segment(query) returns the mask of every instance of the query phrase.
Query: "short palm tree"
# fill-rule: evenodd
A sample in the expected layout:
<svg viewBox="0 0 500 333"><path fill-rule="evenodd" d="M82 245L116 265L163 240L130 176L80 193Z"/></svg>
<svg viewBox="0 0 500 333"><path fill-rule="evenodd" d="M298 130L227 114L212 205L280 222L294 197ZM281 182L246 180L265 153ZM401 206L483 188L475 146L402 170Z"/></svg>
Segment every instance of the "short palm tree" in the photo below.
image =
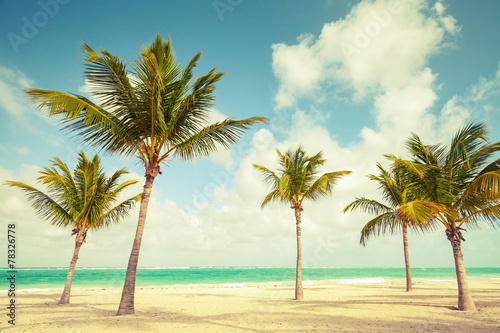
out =
<svg viewBox="0 0 500 333"><path fill-rule="evenodd" d="M196 54L185 68L181 68L175 58L171 45L170 37L166 42L158 35L152 43L144 47L138 59L131 64L130 69L117 57L102 48L99 53L83 43L83 57L85 61L85 74L96 102L79 95L39 89L26 89L27 97L37 103L39 109L47 108L49 115L61 115L68 130L76 132L85 143L104 149L108 152L125 156L137 156L144 166L146 179L142 196L138 223L126 274L118 315L135 313L134 302L136 271L149 200L154 180L157 175L161 174L160 165L170 159L192 160L207 155L218 150L221 146L227 148L238 140L245 129L258 122L266 122L267 118L255 117L239 120L227 119L221 122L209 123L216 84L225 73L216 73L216 68L193 81L193 71L202 53Z"/></svg>
<svg viewBox="0 0 500 333"><path fill-rule="evenodd" d="M500 159L494 159L494 154L500 150L500 142L492 143L487 140L487 130L484 124L468 124L459 130L452 140L449 148L441 145L425 145L415 133L408 139L407 144L409 151L413 156L413 160L402 160L394 158L394 161L404 167L413 178L410 184L420 197L438 206L429 208L429 212L434 211L434 221L441 224L445 227L446 235L452 246L456 270L458 290L458 310L476 310L468 285L461 246L461 242L465 240L462 233L465 226L476 227L483 222L493 225L499 224L500 214ZM412 214L411 209L401 211L402 215Z"/></svg>
<svg viewBox="0 0 500 333"><path fill-rule="evenodd" d="M39 217L58 227L72 227L72 235L76 235L74 253L70 265L65 285L59 304L68 304L70 300L71 286L80 248L85 240L89 231L108 227L126 217L135 203L140 200L140 194L125 200L113 206L125 189L138 182L134 180L130 180L120 183L120 178L128 173L124 168L115 172L108 179L102 170L100 159L97 154L90 161L82 151L78 156L78 163L73 173L63 161L56 157L51 160L52 166L43 168L37 180L48 189L46 193L22 182L6 181L6 185L23 189Z"/></svg>
<svg viewBox="0 0 500 333"><path fill-rule="evenodd" d="M369 221L362 229L361 234L360 242L364 247L368 239L373 236L388 232L392 233L401 230L403 237L403 245L406 273L406 292L412 291L411 273L409 260L408 239L407 233L409 228L419 230L425 226L421 224L417 225L414 221L405 218L398 214L398 209L403 206L410 204L421 207L426 202L414 201L415 196L407 189L402 169L395 166L389 171L385 170L379 163L376 163L381 175L369 175L368 178L378 183L384 199L389 205L381 203L378 201L362 197L355 200L344 208L344 213L358 209L364 212L372 213L378 216Z"/></svg>
<svg viewBox="0 0 500 333"><path fill-rule="evenodd" d="M270 186L272 190L265 198L261 206L261 208L274 201L279 201L290 204L295 213L296 225L297 247L296 281L295 294L295 299L299 300L303 299L303 291L301 274L302 256L301 233L301 212L304 210L302 204L305 199L312 200L316 200L332 193L333 187L339 179L346 175L351 173L351 171L341 171L325 173L316 179L318 167L324 164L326 160L322 158L322 151L311 157L306 155L305 151L300 146L294 150L290 149L284 154L277 150L279 161L281 167L279 176L274 172L265 167L258 165L253 165L262 175L266 184Z"/></svg>

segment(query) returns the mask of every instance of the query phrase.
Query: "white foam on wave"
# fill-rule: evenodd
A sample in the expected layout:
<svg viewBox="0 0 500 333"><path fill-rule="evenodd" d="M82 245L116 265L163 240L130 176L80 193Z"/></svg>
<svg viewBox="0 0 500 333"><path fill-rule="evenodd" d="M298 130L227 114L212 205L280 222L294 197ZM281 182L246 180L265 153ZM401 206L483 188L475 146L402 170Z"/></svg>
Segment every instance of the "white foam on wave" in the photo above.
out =
<svg viewBox="0 0 500 333"><path fill-rule="evenodd" d="M307 281L302 281L302 285L314 285L314 283L310 280L305 280Z"/></svg>
<svg viewBox="0 0 500 333"><path fill-rule="evenodd" d="M429 279L426 281L431 282L450 282L454 280L449 279Z"/></svg>
<svg viewBox="0 0 500 333"><path fill-rule="evenodd" d="M346 279L339 279L339 283L344 284L366 284L377 283L381 283L385 282L385 279L380 277L376 277L378 278L366 278Z"/></svg>
<svg viewBox="0 0 500 333"><path fill-rule="evenodd" d="M17 290L14 292L39 292L50 291L51 289L31 288L33 289L23 289ZM9 292L9 290L0 290L0 293ZM53 288L52 290L54 290Z"/></svg>

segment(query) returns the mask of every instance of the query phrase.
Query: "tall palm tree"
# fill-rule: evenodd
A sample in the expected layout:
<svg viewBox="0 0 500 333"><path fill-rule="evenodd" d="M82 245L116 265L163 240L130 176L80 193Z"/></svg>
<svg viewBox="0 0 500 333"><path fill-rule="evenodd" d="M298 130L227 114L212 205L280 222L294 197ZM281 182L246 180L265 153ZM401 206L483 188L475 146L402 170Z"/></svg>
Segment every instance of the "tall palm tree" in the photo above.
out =
<svg viewBox="0 0 500 333"><path fill-rule="evenodd" d="M175 58L171 45L170 37L166 42L158 35L152 43L144 47L138 58L129 67L117 57L103 49L98 53L84 43L83 52L86 79L93 91L96 103L80 95L37 89L26 89L27 97L37 103L39 109L46 108L50 115L60 115L67 125L65 129L76 132L84 142L92 146L100 147L108 152L126 156L136 155L144 165L146 179L142 196L138 223L126 274L118 315L134 313L134 299L136 272L149 199L155 177L161 173L160 164L166 163L169 158L178 158L182 160L191 160L208 155L222 147L227 148L238 140L245 129L258 122L266 122L267 118L255 117L239 120L227 119L221 122L209 123L216 84L225 73L217 73L215 68L208 73L192 81L194 68L202 53L196 54L185 68L181 68Z"/></svg>
<svg viewBox="0 0 500 333"><path fill-rule="evenodd" d="M72 227L72 236L76 235L74 253L70 264L64 289L58 304L68 304L70 301L71 285L80 249L89 231L108 227L126 217L135 203L140 200L140 194L125 200L113 206L122 192L131 185L136 184L137 180L130 180L120 183L120 178L129 172L124 168L115 172L108 179L102 170L100 159L97 154L90 161L82 150L78 156L78 163L73 174L65 163L57 157L52 158L52 167L44 167L37 180L49 190L44 192L24 183L12 181L5 181L6 185L19 188L24 191L39 217L58 227Z"/></svg>
<svg viewBox="0 0 500 333"><path fill-rule="evenodd" d="M462 233L466 226L477 227L480 223L485 222L492 225L499 224L500 214L500 159L493 159L493 155L500 150L500 142L492 143L488 141L486 128L484 124L468 124L459 130L453 138L449 147L445 147L441 145L425 145L417 135L413 134L407 141L406 145L413 156L413 160L402 160L394 158L395 162L403 166L413 178L410 184L419 194L422 198L439 205L428 210L434 210L434 220L444 226L447 238L452 246L456 271L458 290L458 310L476 310L468 285L461 246L461 242L465 240ZM401 214L406 215L411 213L410 209L402 209Z"/></svg>
<svg viewBox="0 0 500 333"><path fill-rule="evenodd" d="M303 299L303 291L301 275L302 256L301 233L301 213L303 210L302 202L306 199L315 201L320 198L331 194L334 186L340 178L352 172L350 171L341 171L326 173L315 179L318 173L317 168L325 163L326 160L322 158L322 151L311 157L306 155L304 150L299 146L296 150L289 149L284 155L278 150L279 163L281 167L279 176L274 172L265 167L258 165L253 165L262 175L265 182L270 186L272 190L265 198L261 206L261 208L274 201L279 201L290 204L295 213L296 225L297 247L296 281L295 292L295 299L299 300Z"/></svg>
<svg viewBox="0 0 500 333"><path fill-rule="evenodd" d="M403 245L406 274L406 292L412 291L411 273L409 260L408 239L407 233L409 228L419 230L425 226L421 224L419 226L413 221L406 218L397 213L399 208L410 203L416 205L425 205L425 203L413 200L416 197L407 188L402 169L395 166L389 171L385 170L379 163L376 163L381 175L368 175L369 179L377 182L384 198L388 205L381 203L378 201L362 197L356 199L344 208L344 213L358 209L364 212L372 213L378 216L369 221L362 229L361 234L360 243L365 246L368 239L372 236L387 232L394 233L399 230L402 230L403 240Z"/></svg>

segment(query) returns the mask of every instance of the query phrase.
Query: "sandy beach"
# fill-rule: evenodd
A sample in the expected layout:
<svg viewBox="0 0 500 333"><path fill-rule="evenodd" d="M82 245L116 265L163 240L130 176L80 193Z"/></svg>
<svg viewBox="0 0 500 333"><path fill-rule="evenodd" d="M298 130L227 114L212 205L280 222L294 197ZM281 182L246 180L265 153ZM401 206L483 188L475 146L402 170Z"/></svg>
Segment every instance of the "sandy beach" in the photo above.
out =
<svg viewBox="0 0 500 333"><path fill-rule="evenodd" d="M150 289L146 288L136 290L136 314L126 316L115 317L121 293L119 289L97 290L74 289L70 306L56 305L60 295L60 291L21 292L16 299L16 326L8 325L3 318L1 329L8 332L197 332L432 332L500 332L500 281L470 282L478 312L460 312L456 310L457 294L455 281L416 283L413 293L405 293L403 284L342 285L324 287L305 286L305 300L298 302L293 300L293 287L258 287L182 286Z"/></svg>

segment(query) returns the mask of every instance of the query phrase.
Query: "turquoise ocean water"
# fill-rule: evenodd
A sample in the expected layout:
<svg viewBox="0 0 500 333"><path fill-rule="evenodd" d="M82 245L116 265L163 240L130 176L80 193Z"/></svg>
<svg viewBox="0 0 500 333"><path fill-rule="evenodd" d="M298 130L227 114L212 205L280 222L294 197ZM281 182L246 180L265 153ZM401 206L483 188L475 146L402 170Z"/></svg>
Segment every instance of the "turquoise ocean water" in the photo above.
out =
<svg viewBox="0 0 500 333"><path fill-rule="evenodd" d="M295 279L295 268L247 267L182 267L162 268L138 268L136 287L162 287L176 285L216 285L230 287L235 287L256 285L283 286L293 286ZM303 284L310 285L360 284L369 283L404 283L405 275L405 268L303 268L302 272ZM63 289L68 268L38 268L17 268L16 273L16 290ZM126 272L126 268L80 268L76 267L73 282L73 288L122 288ZM438 282L455 280L455 268L412 268L413 283L426 282ZM500 281L500 268L468 268L467 273L470 280ZM0 290L6 289L0 283Z"/></svg>

